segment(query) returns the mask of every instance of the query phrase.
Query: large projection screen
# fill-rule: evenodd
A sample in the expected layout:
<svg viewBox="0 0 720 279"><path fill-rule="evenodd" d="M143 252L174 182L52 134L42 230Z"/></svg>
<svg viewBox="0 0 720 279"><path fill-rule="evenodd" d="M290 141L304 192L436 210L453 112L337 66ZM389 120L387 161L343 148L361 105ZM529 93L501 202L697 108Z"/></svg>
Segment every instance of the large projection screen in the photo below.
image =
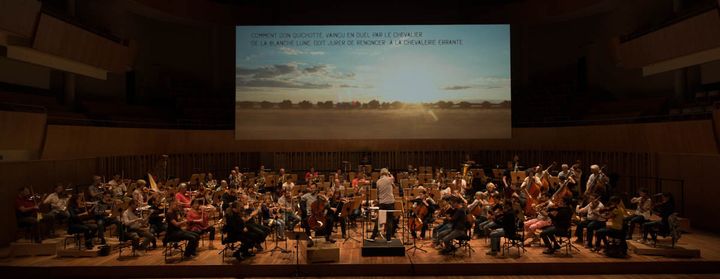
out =
<svg viewBox="0 0 720 279"><path fill-rule="evenodd" d="M511 138L510 25L400 25L380 26L236 26L236 94L235 135L238 140L350 139L456 139Z"/></svg>

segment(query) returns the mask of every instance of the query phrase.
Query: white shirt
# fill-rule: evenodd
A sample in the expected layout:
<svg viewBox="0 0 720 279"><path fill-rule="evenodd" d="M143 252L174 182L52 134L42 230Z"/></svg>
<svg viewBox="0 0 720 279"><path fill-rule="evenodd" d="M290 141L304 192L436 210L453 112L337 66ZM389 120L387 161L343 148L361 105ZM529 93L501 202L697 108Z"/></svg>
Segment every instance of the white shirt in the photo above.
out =
<svg viewBox="0 0 720 279"><path fill-rule="evenodd" d="M145 204L144 196L141 190L138 188L139 189L135 189L135 190L133 193L133 199L135 199L138 203L139 204Z"/></svg>
<svg viewBox="0 0 720 279"><path fill-rule="evenodd" d="M42 202L45 204L50 204L52 209L54 210L65 211L66 209L69 198L59 198L58 194L56 193L51 193L51 194L47 196L45 200Z"/></svg>
<svg viewBox="0 0 720 279"><path fill-rule="evenodd" d="M142 219L141 218L137 216L131 208L127 208L123 213L121 219L122 223L126 226L132 229L136 229L140 227L140 222L137 221Z"/></svg>
<svg viewBox="0 0 720 279"><path fill-rule="evenodd" d="M644 203L641 197L636 197L631 199L631 202L637 204L637 207L634 213L635 215L639 215L644 217L647 221L651 216L652 202L650 198L645 199Z"/></svg>
<svg viewBox="0 0 720 279"><path fill-rule="evenodd" d="M305 193L301 198L302 201L305 201L306 205L306 209L308 216L312 214L311 206L317 199L317 195L310 193Z"/></svg>
<svg viewBox="0 0 720 279"><path fill-rule="evenodd" d="M280 196L282 197L278 198L278 201L277 201L279 205L287 210L291 210L292 207L291 200L286 199L285 196Z"/></svg>
<svg viewBox="0 0 720 279"><path fill-rule="evenodd" d="M592 208L592 203L590 203L586 206L578 211L578 213L587 213L587 220L596 221L605 221L605 217L604 219L600 214L600 210L605 206L601 203L603 202L598 202L598 205L594 208Z"/></svg>
<svg viewBox="0 0 720 279"><path fill-rule="evenodd" d="M447 196L451 195L452 191L451 187L447 187L444 189L440 190L441 198L443 198Z"/></svg>

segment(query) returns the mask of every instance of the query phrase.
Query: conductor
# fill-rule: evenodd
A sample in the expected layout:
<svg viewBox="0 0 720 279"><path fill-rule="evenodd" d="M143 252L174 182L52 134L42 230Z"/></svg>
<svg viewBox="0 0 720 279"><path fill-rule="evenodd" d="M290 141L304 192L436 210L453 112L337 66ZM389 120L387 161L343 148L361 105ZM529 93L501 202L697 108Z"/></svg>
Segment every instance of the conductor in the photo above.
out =
<svg viewBox="0 0 720 279"><path fill-rule="evenodd" d="M395 200L393 192L394 182L394 177L390 173L386 167L380 170L380 178L376 181L379 203L379 210L394 210L394 206ZM386 225L386 239L388 243L391 242L391 237L394 233L394 217L392 212L387 212ZM374 242L379 233L378 226L379 218L376 222L371 236L367 241Z"/></svg>

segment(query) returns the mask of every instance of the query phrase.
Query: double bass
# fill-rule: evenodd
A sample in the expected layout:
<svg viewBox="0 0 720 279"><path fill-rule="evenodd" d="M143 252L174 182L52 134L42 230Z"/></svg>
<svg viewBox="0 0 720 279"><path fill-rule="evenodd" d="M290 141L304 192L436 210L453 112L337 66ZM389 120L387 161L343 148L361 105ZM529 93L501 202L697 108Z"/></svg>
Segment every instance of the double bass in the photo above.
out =
<svg viewBox="0 0 720 279"><path fill-rule="evenodd" d="M550 166L540 173L540 178L541 182L540 189L542 193L546 193L548 192L550 187L549 176L549 172L557 163L558 162L553 162Z"/></svg>
<svg viewBox="0 0 720 279"><path fill-rule="evenodd" d="M541 192L541 187L538 182L537 184L536 177L533 175L528 176L528 182L524 190L526 194L526 202L524 210L526 216L532 216L536 214L535 206L538 202Z"/></svg>

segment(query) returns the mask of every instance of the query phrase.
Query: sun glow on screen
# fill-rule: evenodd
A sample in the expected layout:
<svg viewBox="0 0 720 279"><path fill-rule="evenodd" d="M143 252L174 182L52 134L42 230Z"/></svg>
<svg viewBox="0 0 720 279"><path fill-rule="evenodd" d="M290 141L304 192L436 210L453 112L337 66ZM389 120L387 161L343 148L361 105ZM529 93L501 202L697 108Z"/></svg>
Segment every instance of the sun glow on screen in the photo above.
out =
<svg viewBox="0 0 720 279"><path fill-rule="evenodd" d="M236 139L289 138L297 136L271 132L276 129L292 130L302 126L304 132L313 128L301 123L331 123L335 127L347 125L359 118L371 123L395 123L398 127L391 132L354 133L350 131L330 135L330 138L505 138L510 137L510 74L509 25L411 25L407 26L237 26L236 34ZM484 121L499 127L491 132L453 133L456 129L446 122L466 126L476 124L482 125ZM327 132L323 136L298 136L304 138L328 137ZM284 121L268 119L280 116Z"/></svg>

